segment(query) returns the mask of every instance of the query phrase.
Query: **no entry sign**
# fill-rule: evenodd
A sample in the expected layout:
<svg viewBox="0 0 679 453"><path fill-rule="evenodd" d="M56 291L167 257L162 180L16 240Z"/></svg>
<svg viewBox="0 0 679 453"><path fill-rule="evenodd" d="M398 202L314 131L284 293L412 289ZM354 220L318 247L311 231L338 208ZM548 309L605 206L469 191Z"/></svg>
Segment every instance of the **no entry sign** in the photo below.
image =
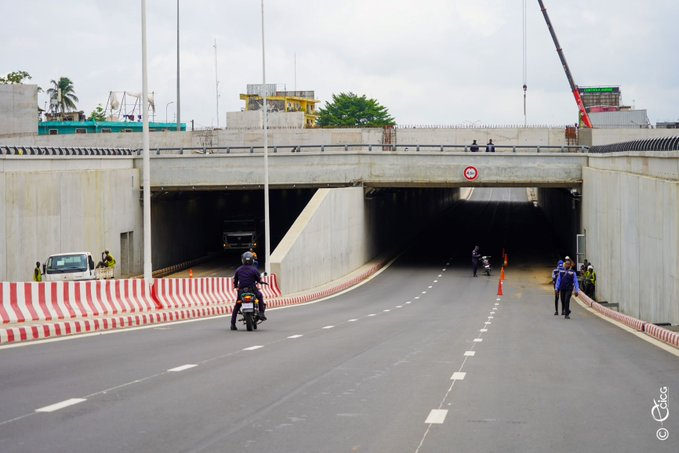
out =
<svg viewBox="0 0 679 453"><path fill-rule="evenodd" d="M469 166L464 169L464 176L467 180L472 181L478 178L478 170L473 166Z"/></svg>

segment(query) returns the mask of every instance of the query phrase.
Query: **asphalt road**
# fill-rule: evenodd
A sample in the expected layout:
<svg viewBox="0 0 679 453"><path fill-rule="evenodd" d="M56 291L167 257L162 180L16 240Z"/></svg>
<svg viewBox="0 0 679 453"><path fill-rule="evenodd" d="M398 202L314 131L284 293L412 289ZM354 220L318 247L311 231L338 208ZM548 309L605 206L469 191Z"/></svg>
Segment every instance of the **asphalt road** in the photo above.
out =
<svg viewBox="0 0 679 453"><path fill-rule="evenodd" d="M576 304L570 320L554 315L549 282L553 247L539 211L525 201L525 190L476 190L470 202L460 203L421 237L434 238L431 247L407 251L383 272L355 290L318 303L269 311L269 319L257 332L229 332L227 319L219 318L0 349L0 452L576 452L679 451L679 403L673 403L679 391L679 358L599 318ZM510 251L502 297L498 295L498 274L472 278L469 255L477 242L485 253L499 255L503 246ZM651 410L663 387L668 387L669 416L663 423L670 437L662 442L655 435L661 424L653 419Z"/></svg>

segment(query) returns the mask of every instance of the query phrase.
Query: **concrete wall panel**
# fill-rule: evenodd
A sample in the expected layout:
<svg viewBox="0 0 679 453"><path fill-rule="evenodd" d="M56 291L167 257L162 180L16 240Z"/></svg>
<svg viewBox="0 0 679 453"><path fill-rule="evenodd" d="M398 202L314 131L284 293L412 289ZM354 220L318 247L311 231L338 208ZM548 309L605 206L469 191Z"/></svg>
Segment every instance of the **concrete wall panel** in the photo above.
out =
<svg viewBox="0 0 679 453"><path fill-rule="evenodd" d="M679 182L616 171L585 168L583 172L583 226L587 236L588 259L594 263L598 278L597 299L620 303L621 311L647 321L679 323L679 305L676 300L679 295L679 209Z"/></svg>

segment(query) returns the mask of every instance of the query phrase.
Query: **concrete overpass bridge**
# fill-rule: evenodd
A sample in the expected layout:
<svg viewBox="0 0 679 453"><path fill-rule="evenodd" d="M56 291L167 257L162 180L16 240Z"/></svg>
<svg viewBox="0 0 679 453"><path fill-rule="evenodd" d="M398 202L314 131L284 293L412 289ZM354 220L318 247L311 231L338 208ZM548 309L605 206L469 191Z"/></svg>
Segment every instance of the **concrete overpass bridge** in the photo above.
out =
<svg viewBox="0 0 679 453"><path fill-rule="evenodd" d="M626 146L624 152L600 153L607 149L515 145L499 147L496 153L471 153L462 145L402 144L312 145L303 142L269 148L270 183L274 196L274 221L281 229L272 258L272 267L281 275L284 291L323 283L353 270L436 217L460 198L460 187L537 187L537 202L572 255L575 232L587 235L587 258L597 263L601 297L620 303L621 309L641 319L679 323L679 307L669 302L679 291L679 212L679 153L665 142L649 141ZM113 249L126 276L141 273L141 158L137 149L45 148L0 146L0 186L4 194L0 208L0 257L0 278L8 280L30 279L31 264L59 251ZM254 146L153 148L151 167L154 268L205 254L212 247L210 238L219 236L222 218L260 205L263 180L262 147ZM470 182L465 177L465 168L475 166L478 176ZM320 269L311 280L301 269ZM317 244L310 255L308 244Z"/></svg>

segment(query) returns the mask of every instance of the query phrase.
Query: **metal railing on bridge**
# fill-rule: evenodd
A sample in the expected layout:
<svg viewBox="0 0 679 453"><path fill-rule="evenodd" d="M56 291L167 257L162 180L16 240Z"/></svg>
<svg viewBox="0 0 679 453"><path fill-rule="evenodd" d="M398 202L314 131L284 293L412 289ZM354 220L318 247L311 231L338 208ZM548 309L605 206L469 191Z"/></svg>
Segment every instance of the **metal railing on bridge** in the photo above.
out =
<svg viewBox="0 0 679 453"><path fill-rule="evenodd" d="M675 136L673 137L656 138L652 139L631 141L613 144L597 146L593 146L590 150L591 153L611 153L618 152L641 151L679 151L679 136Z"/></svg>
<svg viewBox="0 0 679 453"><path fill-rule="evenodd" d="M329 152L377 152L381 151L396 152L471 152L470 145L427 144L321 144L303 145L276 145L268 147L268 152L273 153ZM156 155L213 154L251 154L264 152L264 146L212 146L210 147L156 147L150 149L151 153ZM574 145L549 146L544 145L495 145L496 153L589 153L589 147ZM135 150L138 155L142 155L142 150ZM481 149L478 154L485 153Z"/></svg>
<svg viewBox="0 0 679 453"><path fill-rule="evenodd" d="M0 146L0 155L41 156L131 156L137 153L137 150L122 148L95 148L73 147L46 147L24 146Z"/></svg>

